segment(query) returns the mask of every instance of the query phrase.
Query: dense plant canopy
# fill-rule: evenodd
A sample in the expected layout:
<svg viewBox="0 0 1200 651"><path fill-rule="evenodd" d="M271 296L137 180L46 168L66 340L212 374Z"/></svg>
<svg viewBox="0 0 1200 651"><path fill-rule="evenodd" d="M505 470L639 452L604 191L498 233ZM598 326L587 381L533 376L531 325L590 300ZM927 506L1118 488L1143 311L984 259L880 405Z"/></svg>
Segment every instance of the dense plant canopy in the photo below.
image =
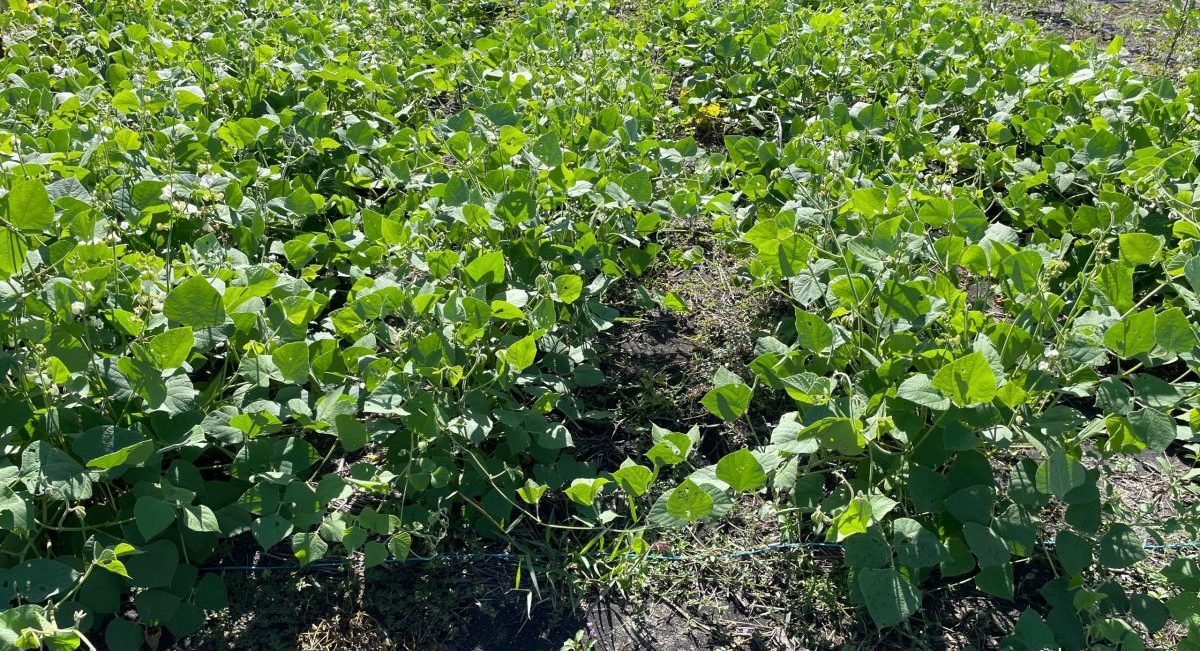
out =
<svg viewBox="0 0 1200 651"><path fill-rule="evenodd" d="M12 607L0 616L0 645L68 649L103 639L111 649L140 649L147 626L186 636L226 599L220 574L201 571L239 544L286 550L302 563L347 556L369 566L454 544L519 543L522 533L613 555L643 554L659 531L721 518L750 490L790 503L807 538L844 543L848 595L881 627L900 625L918 609L927 583L959 575L993 596L1014 597L1018 564L1036 558L1047 566L1010 640L1012 649L1137 647L1173 620L1200 649L1200 567L1186 554L1158 566L1162 589L1129 595L1110 573L1142 563L1147 547L1197 539L1196 508L1159 519L1114 507L1103 476L1108 462L1126 455L1194 455L1200 427L1196 317L1200 310L1200 77L1147 79L1120 64L1121 45L1072 44L933 0L882 0L853 4L780 0L500 3L479 0L163 2L47 0L3 14L0 107L0 592ZM703 251L674 246L669 233L701 230L744 263L746 281L785 297L790 305L742 368L721 368L701 403L715 422L740 420L761 400L789 403L755 445L703 461L698 428L648 421L644 455L602 468L573 451L579 428L608 416L591 399L605 390L600 333L621 325L609 295L662 267L702 264ZM642 302L686 311L677 294L640 289Z"/></svg>

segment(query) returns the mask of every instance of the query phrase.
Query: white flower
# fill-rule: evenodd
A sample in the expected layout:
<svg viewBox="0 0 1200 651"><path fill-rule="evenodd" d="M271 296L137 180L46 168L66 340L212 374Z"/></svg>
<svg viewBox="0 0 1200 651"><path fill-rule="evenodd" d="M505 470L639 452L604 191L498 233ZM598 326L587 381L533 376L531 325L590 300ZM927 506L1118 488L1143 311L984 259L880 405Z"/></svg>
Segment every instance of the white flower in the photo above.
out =
<svg viewBox="0 0 1200 651"><path fill-rule="evenodd" d="M70 309L73 315L78 315L82 313L86 307L84 303L80 301L71 302Z"/></svg>

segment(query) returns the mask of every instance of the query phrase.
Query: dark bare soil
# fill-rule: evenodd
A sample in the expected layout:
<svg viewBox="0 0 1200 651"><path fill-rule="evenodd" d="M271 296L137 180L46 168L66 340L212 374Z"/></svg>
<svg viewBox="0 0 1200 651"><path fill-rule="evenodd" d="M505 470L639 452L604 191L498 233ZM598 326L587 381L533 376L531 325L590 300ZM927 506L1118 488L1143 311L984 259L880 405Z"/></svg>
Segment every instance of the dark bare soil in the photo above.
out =
<svg viewBox="0 0 1200 651"><path fill-rule="evenodd" d="M559 649L562 643L582 627L582 622L548 603L541 603L527 590L512 590L515 563L500 560L484 563L447 563L413 564L376 568L362 576L352 568L329 571L278 571L258 574L226 573L230 607L210 619L202 630L175 648L201 650L243 649L264 650L337 650L394 649L440 651L471 651L497 649Z"/></svg>
<svg viewBox="0 0 1200 651"><path fill-rule="evenodd" d="M1060 35L1067 41L1094 39L1102 49L1119 35L1123 40L1123 61L1135 69L1148 74L1177 75L1189 68L1194 69L1198 62L1195 46L1198 34L1181 34L1178 39L1164 25L1162 20L1169 7L1169 0L1000 0L984 4L993 13L1002 14L1018 20L1029 19L1035 21L1046 31Z"/></svg>

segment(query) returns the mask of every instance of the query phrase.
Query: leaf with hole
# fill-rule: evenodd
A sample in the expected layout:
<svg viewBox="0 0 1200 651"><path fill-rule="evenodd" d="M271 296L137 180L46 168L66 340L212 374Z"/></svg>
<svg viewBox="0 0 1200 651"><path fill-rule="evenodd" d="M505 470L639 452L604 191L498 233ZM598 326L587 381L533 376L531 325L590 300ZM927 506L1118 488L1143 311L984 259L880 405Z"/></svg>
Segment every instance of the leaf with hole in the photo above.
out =
<svg viewBox="0 0 1200 651"><path fill-rule="evenodd" d="M721 458L716 466L716 476L721 480L727 483L734 491L755 491L764 486L766 482L766 475L760 463L748 449L740 449Z"/></svg>

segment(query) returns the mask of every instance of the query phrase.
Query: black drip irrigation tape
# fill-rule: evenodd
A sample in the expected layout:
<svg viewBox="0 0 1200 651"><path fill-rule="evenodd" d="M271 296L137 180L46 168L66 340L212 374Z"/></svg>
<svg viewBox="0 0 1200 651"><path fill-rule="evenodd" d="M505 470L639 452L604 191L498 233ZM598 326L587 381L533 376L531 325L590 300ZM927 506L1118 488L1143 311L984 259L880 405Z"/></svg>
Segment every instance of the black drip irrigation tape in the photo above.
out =
<svg viewBox="0 0 1200 651"><path fill-rule="evenodd" d="M659 554L629 554L627 558L644 560L652 562L693 562L717 559L735 559L802 549L819 549L842 550L842 543L814 542L786 542L739 550L732 550L714 553L685 555ZM324 561L316 561L306 565L294 564L264 565L228 565L206 566L197 569L201 572L233 572L304 571L336 569L356 564L355 559L340 558ZM498 560L521 560L531 558L526 554L495 552L437 553L428 557L410 556L403 559L387 558L381 564L406 565L426 563L440 560L463 561ZM1155 544L1143 544L1143 550L1158 552L1200 548L1200 540L1181 543ZM1043 541L1038 544L1045 549L1055 547L1054 541Z"/></svg>

